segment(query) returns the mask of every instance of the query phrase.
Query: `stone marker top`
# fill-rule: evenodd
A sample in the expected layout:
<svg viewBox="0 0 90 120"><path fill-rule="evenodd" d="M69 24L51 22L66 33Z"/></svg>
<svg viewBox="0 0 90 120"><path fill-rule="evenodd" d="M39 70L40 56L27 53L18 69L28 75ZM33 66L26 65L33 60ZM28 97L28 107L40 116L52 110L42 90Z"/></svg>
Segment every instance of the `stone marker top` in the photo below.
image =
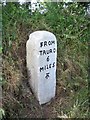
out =
<svg viewBox="0 0 90 120"><path fill-rule="evenodd" d="M56 39L55 35L53 33L46 31L42 30L40 31L36 31L32 33L29 35L29 40L31 38L35 38L33 40L37 39L38 37L39 40L43 38L43 37L46 38L47 38L49 34L49 39L51 37L52 39L52 37Z"/></svg>

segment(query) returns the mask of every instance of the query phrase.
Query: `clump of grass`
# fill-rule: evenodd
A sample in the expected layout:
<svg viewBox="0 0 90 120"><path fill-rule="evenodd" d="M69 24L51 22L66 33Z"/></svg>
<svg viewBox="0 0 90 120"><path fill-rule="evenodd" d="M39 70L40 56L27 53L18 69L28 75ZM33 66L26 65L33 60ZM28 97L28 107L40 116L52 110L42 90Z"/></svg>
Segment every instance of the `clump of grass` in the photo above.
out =
<svg viewBox="0 0 90 120"><path fill-rule="evenodd" d="M4 78L6 82L3 87L6 91L10 90L11 92L15 90L20 84L20 82L21 74L19 70L15 68L17 67L14 66L14 62L13 64L9 64L11 63L6 60L3 60L3 72L4 70L3 75L3 80Z"/></svg>

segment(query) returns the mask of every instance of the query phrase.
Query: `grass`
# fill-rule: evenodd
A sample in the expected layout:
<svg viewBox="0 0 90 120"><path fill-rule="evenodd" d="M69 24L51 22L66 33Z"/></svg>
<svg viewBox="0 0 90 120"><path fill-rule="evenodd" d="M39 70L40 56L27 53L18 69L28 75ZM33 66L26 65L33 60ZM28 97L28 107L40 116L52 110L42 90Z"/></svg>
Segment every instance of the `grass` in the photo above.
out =
<svg viewBox="0 0 90 120"><path fill-rule="evenodd" d="M89 21L84 18L81 15L79 19L76 15L73 19L77 20L76 24L78 25L76 26L70 26L73 22L71 18L72 18L72 15L68 17L68 20L64 19L63 19L65 16L63 15L67 13L67 11L62 12L62 17L60 17L60 21L60 25L54 26L54 22L56 25L58 22L53 21L54 11L52 13L52 19L50 19L50 15L49 14L44 16L38 13L31 18L28 19L27 22L21 22L22 18L22 15L21 17L17 15L17 8L14 7L15 12L13 10L14 15L13 17L16 22L12 25L13 21L12 18L9 23L9 16L5 14L5 11L3 14L3 19L5 18L6 21L3 20L4 27L3 32L3 44L2 42L3 50L3 73L2 71L3 79L3 110L4 108L6 118L10 117L11 118L66 118L88 118L90 117L89 112L88 91L88 44L87 40L85 42L85 38L86 32L89 36L88 32L89 26ZM52 32L56 34L58 44L57 69L57 78L56 95L54 99L53 99L48 103L44 105L40 106L38 102L33 94L29 85L28 80L26 65L26 43L28 39L29 34L37 30L43 30L41 29L47 30ZM83 24L81 24L81 20L84 23L85 29L79 27ZM11 6L7 7L8 9L4 8L7 12L10 7ZM64 25L68 26L66 31L64 26ZM25 16L26 13L21 14ZM62 21L61 22L62 18L65 22ZM69 22L70 20L70 25L68 24ZM27 18L27 15L24 17ZM19 22L19 17L20 17L20 21ZM68 10L68 14L69 16L69 12ZM72 8L71 6L70 9ZM88 23L88 28L87 26ZM72 33L69 32L71 31Z"/></svg>

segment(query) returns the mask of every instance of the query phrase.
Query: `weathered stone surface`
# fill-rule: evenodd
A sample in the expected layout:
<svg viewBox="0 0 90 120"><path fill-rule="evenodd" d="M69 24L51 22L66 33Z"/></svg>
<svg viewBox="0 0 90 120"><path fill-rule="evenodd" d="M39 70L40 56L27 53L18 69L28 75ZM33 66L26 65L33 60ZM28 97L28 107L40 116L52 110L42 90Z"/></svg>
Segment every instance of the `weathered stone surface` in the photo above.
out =
<svg viewBox="0 0 90 120"><path fill-rule="evenodd" d="M57 50L57 43L55 35L50 32L46 31L37 31L30 34L29 39L27 42L26 46L27 56L26 55L27 65L28 72L30 87L31 85L32 90L34 93L40 104L43 104L50 101L55 95L56 85L56 66Z"/></svg>

